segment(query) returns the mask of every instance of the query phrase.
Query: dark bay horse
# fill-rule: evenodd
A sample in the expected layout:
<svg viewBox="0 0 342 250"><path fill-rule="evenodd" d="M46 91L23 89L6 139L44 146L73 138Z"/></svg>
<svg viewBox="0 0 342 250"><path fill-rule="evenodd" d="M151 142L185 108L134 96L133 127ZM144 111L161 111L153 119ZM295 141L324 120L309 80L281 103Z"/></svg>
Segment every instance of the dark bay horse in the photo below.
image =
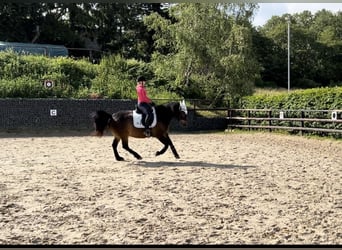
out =
<svg viewBox="0 0 342 250"><path fill-rule="evenodd" d="M112 146L116 160L121 161L125 160L119 154L117 150L118 142L122 141L123 148L132 154L138 159L142 159L142 157L128 146L128 138L129 136L137 138L145 138L144 132L145 128L136 128L133 124L133 110L118 111L112 115L102 110L100 110L92 114L95 126L95 136L102 136L105 130L110 130L114 137ZM161 150L156 152L156 156L163 154L168 149L169 145L176 159L180 158L168 134L169 127L170 123L173 118L177 119L184 127L187 123L187 109L184 100L181 102L173 102L166 104L155 106L157 121L156 126L151 129L151 136L156 138L165 145Z"/></svg>

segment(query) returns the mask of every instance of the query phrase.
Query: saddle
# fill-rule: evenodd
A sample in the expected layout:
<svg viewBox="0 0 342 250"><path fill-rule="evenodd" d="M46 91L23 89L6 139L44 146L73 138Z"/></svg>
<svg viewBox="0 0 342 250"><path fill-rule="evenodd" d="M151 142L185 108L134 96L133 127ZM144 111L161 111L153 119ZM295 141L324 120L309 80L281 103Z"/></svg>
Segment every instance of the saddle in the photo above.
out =
<svg viewBox="0 0 342 250"><path fill-rule="evenodd" d="M139 128L145 128L142 123L141 121L142 119L142 113L139 109L138 106L134 111L133 109L133 123L134 127ZM152 118L153 120L149 128L151 128L155 127L157 122L157 118L156 114L155 107L152 107Z"/></svg>

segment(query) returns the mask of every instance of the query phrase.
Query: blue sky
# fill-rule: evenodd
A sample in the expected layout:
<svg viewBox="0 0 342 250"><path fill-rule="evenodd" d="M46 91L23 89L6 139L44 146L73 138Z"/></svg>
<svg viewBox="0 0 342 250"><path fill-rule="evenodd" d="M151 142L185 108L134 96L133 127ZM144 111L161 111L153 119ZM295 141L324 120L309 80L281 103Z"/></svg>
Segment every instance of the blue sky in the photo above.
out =
<svg viewBox="0 0 342 250"><path fill-rule="evenodd" d="M316 11L324 9L329 10L335 13L338 11L342 11L342 3L259 3L259 8L254 18L253 24L256 26L261 26L265 24L273 15L280 16L287 13L291 14L304 12L302 11L306 10L310 11L313 15Z"/></svg>

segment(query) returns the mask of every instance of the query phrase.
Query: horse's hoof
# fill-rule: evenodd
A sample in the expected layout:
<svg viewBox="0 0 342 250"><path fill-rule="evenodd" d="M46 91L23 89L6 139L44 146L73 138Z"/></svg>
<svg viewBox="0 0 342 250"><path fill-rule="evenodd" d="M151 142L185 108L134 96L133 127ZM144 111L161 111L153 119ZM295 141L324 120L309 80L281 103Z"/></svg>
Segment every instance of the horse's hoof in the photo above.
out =
<svg viewBox="0 0 342 250"><path fill-rule="evenodd" d="M176 159L180 159L180 156L178 155L175 156Z"/></svg>
<svg viewBox="0 0 342 250"><path fill-rule="evenodd" d="M139 159L137 160L142 160L142 157L140 156L135 158Z"/></svg>
<svg viewBox="0 0 342 250"><path fill-rule="evenodd" d="M115 160L119 161L124 161L124 158L120 157Z"/></svg>
<svg viewBox="0 0 342 250"><path fill-rule="evenodd" d="M158 150L155 154L155 156L159 156L161 154Z"/></svg>

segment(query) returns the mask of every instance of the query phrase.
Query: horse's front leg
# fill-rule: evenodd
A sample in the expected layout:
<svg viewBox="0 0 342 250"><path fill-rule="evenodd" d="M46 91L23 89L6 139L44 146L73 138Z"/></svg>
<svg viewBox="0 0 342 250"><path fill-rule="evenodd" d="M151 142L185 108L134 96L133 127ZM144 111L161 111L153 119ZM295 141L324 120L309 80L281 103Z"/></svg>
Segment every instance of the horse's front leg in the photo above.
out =
<svg viewBox="0 0 342 250"><path fill-rule="evenodd" d="M166 153L164 152L168 149L169 143L167 139L167 137L166 139L163 135L163 137L158 137L158 139L162 144L163 142L164 147L159 151L157 151L155 155L158 156L164 153Z"/></svg>
<svg viewBox="0 0 342 250"><path fill-rule="evenodd" d="M158 138L160 142L161 142L165 145L164 146L161 150L156 152L156 156L163 154L167 149L169 145L171 149L175 157L175 158L179 159L180 158L171 140L168 135L169 134L167 134L162 137Z"/></svg>
<svg viewBox="0 0 342 250"><path fill-rule="evenodd" d="M119 141L120 143L120 138L116 138L116 136L113 141L112 146L114 153L114 155L117 161L122 161L125 159L123 158L118 154L117 148Z"/></svg>
<svg viewBox="0 0 342 250"><path fill-rule="evenodd" d="M126 139L122 139L122 144L123 148L129 152L134 155L134 157L138 159L139 160L143 159L142 158L139 154L130 148L129 149L128 142L128 138L124 138Z"/></svg>

